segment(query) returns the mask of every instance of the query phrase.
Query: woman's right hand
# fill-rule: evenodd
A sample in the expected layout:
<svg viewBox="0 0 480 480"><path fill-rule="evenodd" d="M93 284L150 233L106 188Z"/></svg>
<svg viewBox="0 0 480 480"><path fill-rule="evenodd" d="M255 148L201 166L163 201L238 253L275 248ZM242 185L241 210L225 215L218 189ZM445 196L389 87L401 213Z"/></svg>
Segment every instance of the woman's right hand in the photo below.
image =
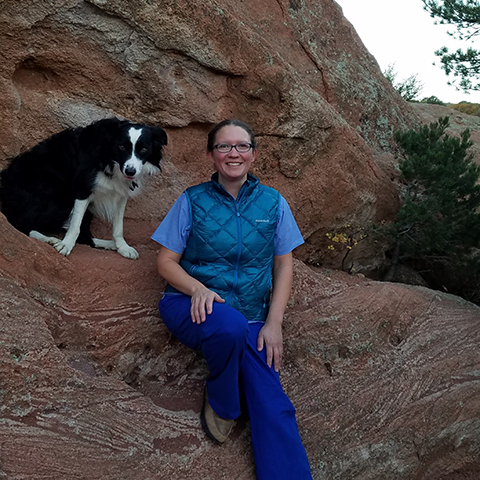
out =
<svg viewBox="0 0 480 480"><path fill-rule="evenodd" d="M191 297L191 316L194 323L200 324L206 320L206 316L212 313L213 306L213 302L225 303L224 299L187 273L179 264L182 255L172 251L162 246L158 254L157 261L157 266L159 274L176 289Z"/></svg>
<svg viewBox="0 0 480 480"><path fill-rule="evenodd" d="M192 294L191 299L191 308L190 312L191 314L192 322L199 324L205 322L207 315L211 314L213 309L213 302L223 303L226 301L215 292L205 287L204 285L200 284L199 288Z"/></svg>

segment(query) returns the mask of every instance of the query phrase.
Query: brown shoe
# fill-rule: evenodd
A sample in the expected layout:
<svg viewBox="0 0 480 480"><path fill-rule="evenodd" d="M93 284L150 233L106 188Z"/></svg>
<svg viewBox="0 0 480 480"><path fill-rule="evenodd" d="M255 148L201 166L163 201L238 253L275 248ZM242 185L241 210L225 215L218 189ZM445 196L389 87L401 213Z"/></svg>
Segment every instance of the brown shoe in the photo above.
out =
<svg viewBox="0 0 480 480"><path fill-rule="evenodd" d="M235 420L221 418L215 413L209 403L207 390L205 387L204 404L201 414L201 423L204 430L208 437L220 444L224 443L233 428L235 424Z"/></svg>

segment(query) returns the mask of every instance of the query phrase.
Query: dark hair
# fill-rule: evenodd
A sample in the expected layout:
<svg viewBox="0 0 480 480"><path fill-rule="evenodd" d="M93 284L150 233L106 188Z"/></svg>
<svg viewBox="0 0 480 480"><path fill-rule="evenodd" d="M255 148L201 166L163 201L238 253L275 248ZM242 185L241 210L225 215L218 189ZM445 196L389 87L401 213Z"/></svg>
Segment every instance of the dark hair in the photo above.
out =
<svg viewBox="0 0 480 480"><path fill-rule="evenodd" d="M216 134L224 127L229 126L236 126L241 128L245 130L248 134L250 138L250 142L252 145L252 149L256 151L257 145L255 136L252 130L244 123L238 120L232 119L227 119L217 124L212 128L208 134L207 149L210 152L212 152L214 148L216 138Z"/></svg>

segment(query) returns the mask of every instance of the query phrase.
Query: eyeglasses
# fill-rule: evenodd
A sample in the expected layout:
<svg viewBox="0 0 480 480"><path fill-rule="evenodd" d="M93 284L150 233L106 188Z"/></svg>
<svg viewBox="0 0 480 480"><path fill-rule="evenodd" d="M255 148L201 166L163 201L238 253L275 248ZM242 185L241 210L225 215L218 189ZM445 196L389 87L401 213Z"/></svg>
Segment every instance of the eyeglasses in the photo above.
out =
<svg viewBox="0 0 480 480"><path fill-rule="evenodd" d="M241 143L234 145L223 143L219 144L214 145L214 149L215 149L220 153L227 153L231 152L231 151L234 147L238 153L245 153L251 150L253 146L252 144L248 143Z"/></svg>

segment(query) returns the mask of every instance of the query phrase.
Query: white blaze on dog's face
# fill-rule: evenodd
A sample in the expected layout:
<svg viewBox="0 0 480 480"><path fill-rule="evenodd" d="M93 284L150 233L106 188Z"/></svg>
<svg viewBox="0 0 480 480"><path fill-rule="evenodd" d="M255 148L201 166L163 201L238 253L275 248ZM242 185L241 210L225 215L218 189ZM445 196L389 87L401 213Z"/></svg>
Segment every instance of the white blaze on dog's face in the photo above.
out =
<svg viewBox="0 0 480 480"><path fill-rule="evenodd" d="M144 163L141 158L137 157L137 151L136 146L139 139L142 133L142 128L137 128L131 127L128 132L131 144L131 153L129 158L125 162L122 169L122 172L127 179L132 180L139 175L142 170Z"/></svg>

